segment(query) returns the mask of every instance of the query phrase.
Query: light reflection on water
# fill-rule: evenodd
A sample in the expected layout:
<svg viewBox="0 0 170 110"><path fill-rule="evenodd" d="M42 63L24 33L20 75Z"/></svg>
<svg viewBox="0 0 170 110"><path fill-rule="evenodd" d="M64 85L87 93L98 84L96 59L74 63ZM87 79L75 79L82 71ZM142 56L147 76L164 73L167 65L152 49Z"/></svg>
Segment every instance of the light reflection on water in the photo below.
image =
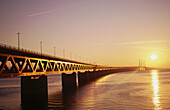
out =
<svg viewBox="0 0 170 110"><path fill-rule="evenodd" d="M162 108L160 101L159 90L159 75L157 71L152 71L152 79L153 93L153 102L155 106L154 110L161 110Z"/></svg>

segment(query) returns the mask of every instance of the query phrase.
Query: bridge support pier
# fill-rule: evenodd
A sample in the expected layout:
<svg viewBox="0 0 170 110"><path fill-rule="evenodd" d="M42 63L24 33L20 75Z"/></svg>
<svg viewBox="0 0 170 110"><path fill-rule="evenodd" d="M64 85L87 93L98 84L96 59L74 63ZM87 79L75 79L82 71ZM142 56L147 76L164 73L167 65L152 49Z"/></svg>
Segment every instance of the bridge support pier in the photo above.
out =
<svg viewBox="0 0 170 110"><path fill-rule="evenodd" d="M88 75L87 71L83 73L79 72L78 73L78 82L79 86L83 85L87 83L88 83L89 79L88 80Z"/></svg>
<svg viewBox="0 0 170 110"><path fill-rule="evenodd" d="M71 74L62 73L62 86L63 92L67 92L68 91L69 93L70 90L74 91L72 90L76 90L77 86L76 79L76 73L74 72Z"/></svg>
<svg viewBox="0 0 170 110"><path fill-rule="evenodd" d="M39 76L25 76L21 77L21 103L24 110L27 109L47 109L48 97L48 93L47 80L47 76L43 75Z"/></svg>
<svg viewBox="0 0 170 110"><path fill-rule="evenodd" d="M95 76L94 72L96 71L87 71L87 73L89 81L93 81L95 78L95 77L94 74Z"/></svg>

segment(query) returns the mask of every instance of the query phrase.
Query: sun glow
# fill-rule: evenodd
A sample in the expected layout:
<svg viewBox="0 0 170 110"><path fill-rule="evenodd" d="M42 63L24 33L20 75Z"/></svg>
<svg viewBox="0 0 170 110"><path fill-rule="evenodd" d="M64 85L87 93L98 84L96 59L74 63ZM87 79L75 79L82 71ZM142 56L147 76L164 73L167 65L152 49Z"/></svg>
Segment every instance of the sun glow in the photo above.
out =
<svg viewBox="0 0 170 110"><path fill-rule="evenodd" d="M153 60L157 59L157 56L156 55L152 55L149 57Z"/></svg>

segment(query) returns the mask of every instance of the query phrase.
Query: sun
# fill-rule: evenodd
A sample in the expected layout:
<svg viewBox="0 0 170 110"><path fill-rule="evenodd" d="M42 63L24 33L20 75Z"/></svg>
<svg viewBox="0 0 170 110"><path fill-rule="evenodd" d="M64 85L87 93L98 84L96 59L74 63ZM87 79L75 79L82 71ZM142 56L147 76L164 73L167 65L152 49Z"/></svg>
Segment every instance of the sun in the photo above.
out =
<svg viewBox="0 0 170 110"><path fill-rule="evenodd" d="M153 60L157 59L157 56L156 55L152 55L149 57Z"/></svg>

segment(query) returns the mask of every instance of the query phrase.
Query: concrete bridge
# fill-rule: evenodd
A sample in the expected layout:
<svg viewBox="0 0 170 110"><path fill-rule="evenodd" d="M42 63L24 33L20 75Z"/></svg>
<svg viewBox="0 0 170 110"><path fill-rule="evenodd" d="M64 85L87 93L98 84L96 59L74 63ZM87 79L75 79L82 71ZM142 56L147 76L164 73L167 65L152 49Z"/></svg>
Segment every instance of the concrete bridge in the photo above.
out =
<svg viewBox="0 0 170 110"><path fill-rule="evenodd" d="M76 87L83 85L87 83L103 76L106 75L114 73L119 72L133 71L138 69L138 67L122 67L120 68L104 66L100 65L96 65L88 63L61 58L48 55L28 50L16 48L8 45L1 44L0 47L0 78L13 77L21 76L21 99L23 107L28 108L31 106L43 105L47 105L48 99L47 74L62 73L62 84L63 92L69 92L78 88ZM63 72L74 72L71 74L66 74Z"/></svg>

